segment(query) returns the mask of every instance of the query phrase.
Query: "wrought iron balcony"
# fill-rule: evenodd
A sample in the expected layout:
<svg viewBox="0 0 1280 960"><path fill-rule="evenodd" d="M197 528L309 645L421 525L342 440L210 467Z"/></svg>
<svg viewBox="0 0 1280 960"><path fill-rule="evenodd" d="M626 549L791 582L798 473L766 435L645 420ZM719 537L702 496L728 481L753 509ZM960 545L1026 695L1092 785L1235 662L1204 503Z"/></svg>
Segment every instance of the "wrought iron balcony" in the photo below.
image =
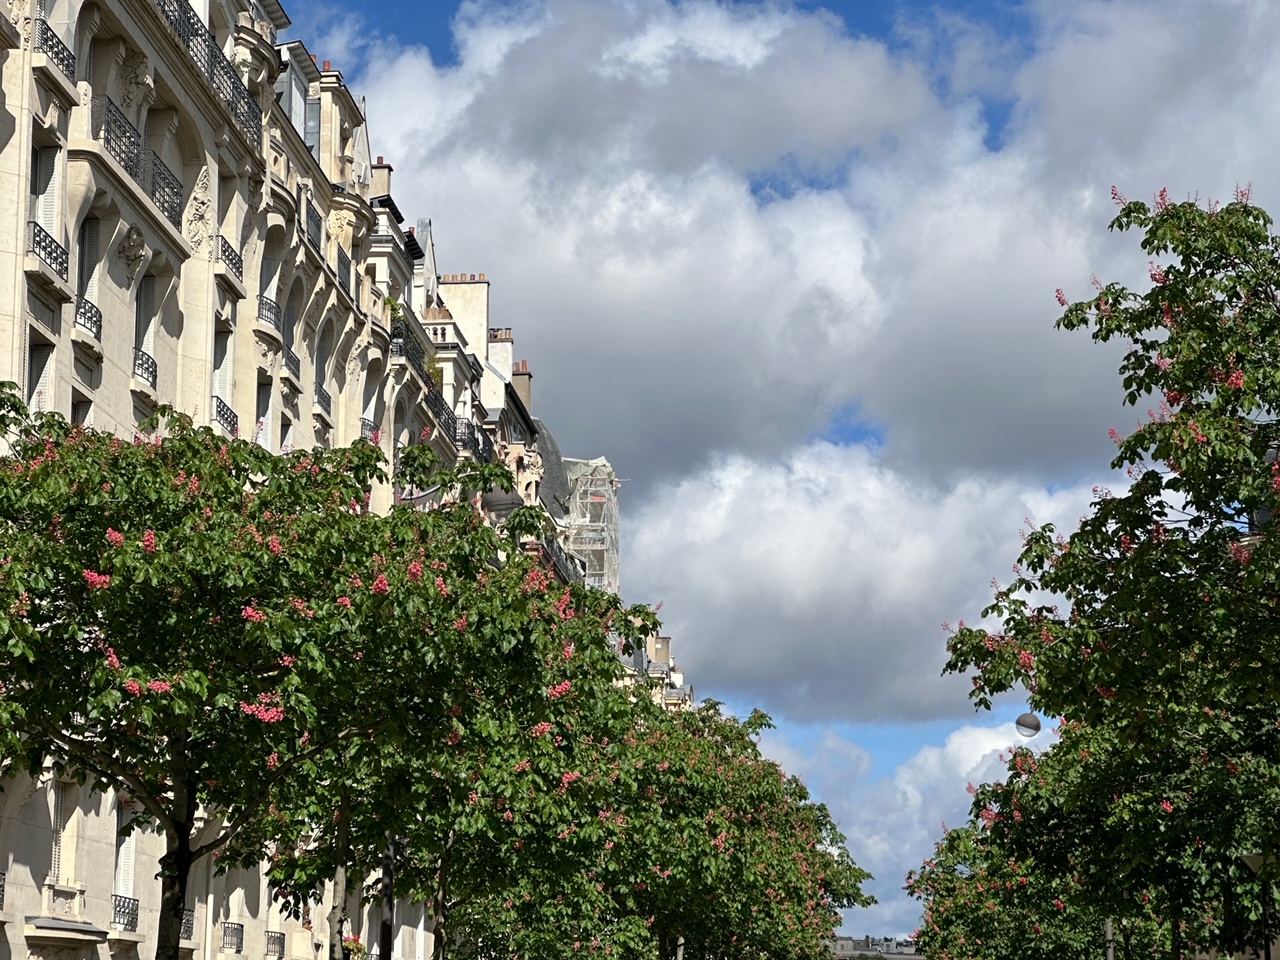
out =
<svg viewBox="0 0 1280 960"><path fill-rule="evenodd" d="M261 137L261 109L222 52L213 36L187 0L152 0L155 6L174 32L178 41L185 47L194 64L210 84L219 99L224 103L237 125L251 141L259 141Z"/></svg>
<svg viewBox="0 0 1280 960"><path fill-rule="evenodd" d="M38 19L35 24L35 51L45 54L58 68L70 83L75 83L75 55L59 37L45 19Z"/></svg>
<svg viewBox="0 0 1280 960"><path fill-rule="evenodd" d="M306 203L306 230L308 240L317 251L321 248L321 218L313 203L308 199Z"/></svg>
<svg viewBox="0 0 1280 960"><path fill-rule="evenodd" d="M138 927L139 911L139 901L134 898L118 895L112 895L112 926L118 929L130 932L136 932Z"/></svg>
<svg viewBox="0 0 1280 960"><path fill-rule="evenodd" d="M279 331L283 330L282 324L281 309L275 301L264 295L259 295L258 300L258 320L273 327Z"/></svg>
<svg viewBox="0 0 1280 960"><path fill-rule="evenodd" d="M458 421L456 425L456 431L455 435L459 449L467 449L472 455L473 459L479 461L481 457L480 447L476 437L476 429L473 424L467 421Z"/></svg>
<svg viewBox="0 0 1280 960"><path fill-rule="evenodd" d="M101 340L102 326L102 314L99 308L90 301L83 297L78 297L76 306L75 321L76 325L92 334L95 339Z"/></svg>
<svg viewBox="0 0 1280 960"><path fill-rule="evenodd" d="M332 411L332 402L330 394L324 386L316 383L315 392L315 396L316 402L326 415L331 415Z"/></svg>
<svg viewBox="0 0 1280 960"><path fill-rule="evenodd" d="M183 183L163 162L153 150L150 155L150 180L149 195L165 217L176 229L181 230L182 226L183 198Z"/></svg>
<svg viewBox="0 0 1280 960"><path fill-rule="evenodd" d="M285 367L292 376L296 378L300 378L300 360L294 351L290 347L285 347L284 352L284 359Z"/></svg>
<svg viewBox="0 0 1280 960"><path fill-rule="evenodd" d="M337 272L339 284L346 293L350 294L351 262L350 257L340 245L337 250Z"/></svg>
<svg viewBox="0 0 1280 960"><path fill-rule="evenodd" d="M212 397L213 419L220 424L234 436L238 436L238 417L229 405L221 398L216 395Z"/></svg>
<svg viewBox="0 0 1280 960"><path fill-rule="evenodd" d="M434 383L428 380L425 395L426 405L434 417L440 429L451 438L457 437L457 421L455 415Z"/></svg>
<svg viewBox="0 0 1280 960"><path fill-rule="evenodd" d="M403 322L398 322L392 325L392 355L405 358L410 365L424 382L430 381L425 362L425 349L413 332L409 325Z"/></svg>
<svg viewBox="0 0 1280 960"><path fill-rule="evenodd" d="M218 259L225 263L237 280L243 280L243 262L240 254L226 238L219 235L217 249Z"/></svg>
<svg viewBox="0 0 1280 960"><path fill-rule="evenodd" d="M6 873L0 871L0 911L3 911L5 900L5 895Z"/></svg>
<svg viewBox="0 0 1280 960"><path fill-rule="evenodd" d="M375 422L369 419L361 417L360 422L361 431L360 435L362 439L371 441L374 435L377 431L377 426Z"/></svg>
<svg viewBox="0 0 1280 960"><path fill-rule="evenodd" d="M285 948L285 936L283 932L267 931L264 936L265 944L265 955L268 957L283 957Z"/></svg>
<svg viewBox="0 0 1280 960"><path fill-rule="evenodd" d="M115 159L134 181L141 185L143 148L141 135L118 106L107 95L99 95L92 98L92 132L95 139L102 143L107 153Z"/></svg>
<svg viewBox="0 0 1280 960"><path fill-rule="evenodd" d="M62 280L66 281L68 277L68 251L60 244L38 223L30 220L29 225L30 233L29 252L33 253L56 273Z"/></svg>
<svg viewBox="0 0 1280 960"><path fill-rule="evenodd" d="M194 923L195 915L193 910L183 910L182 922L180 936L182 940L190 941L194 939Z"/></svg>
<svg viewBox="0 0 1280 960"><path fill-rule="evenodd" d="M221 948L222 952L243 953L244 941L244 928L243 924L227 922L222 922L222 943Z"/></svg>
<svg viewBox="0 0 1280 960"><path fill-rule="evenodd" d="M134 376L150 385L153 390L157 385L157 365L155 359L149 354L140 348L135 348L134 355Z"/></svg>
<svg viewBox="0 0 1280 960"><path fill-rule="evenodd" d="M580 567L572 560L558 540L551 538L546 538L542 543L543 548L555 571L562 581L566 583L581 582L582 578Z"/></svg>

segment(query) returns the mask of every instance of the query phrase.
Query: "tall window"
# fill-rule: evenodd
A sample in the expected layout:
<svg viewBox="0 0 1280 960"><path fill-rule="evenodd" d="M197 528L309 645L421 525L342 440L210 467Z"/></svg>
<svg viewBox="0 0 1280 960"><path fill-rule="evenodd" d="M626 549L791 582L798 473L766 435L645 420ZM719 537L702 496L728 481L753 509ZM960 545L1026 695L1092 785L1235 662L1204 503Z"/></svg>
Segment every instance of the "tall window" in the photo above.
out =
<svg viewBox="0 0 1280 960"><path fill-rule="evenodd" d="M215 331L214 344L214 374L213 391L214 395L230 404L232 399L231 394L233 352L231 348L232 340L232 332L228 329L219 329Z"/></svg>
<svg viewBox="0 0 1280 960"><path fill-rule="evenodd" d="M65 783L55 780L50 785L52 807L51 812L52 839L50 871L48 881L54 883L66 883L74 879L74 827L75 815L78 808L78 786L73 783Z"/></svg>
<svg viewBox="0 0 1280 960"><path fill-rule="evenodd" d="M56 204L56 166L59 150L54 146L33 146L32 154L29 207L28 219L37 223L48 233L57 239L56 222L57 211Z"/></svg>
<svg viewBox="0 0 1280 960"><path fill-rule="evenodd" d="M135 348L154 358L154 342L156 319L156 278L150 274L141 279L136 300L135 329Z"/></svg>
<svg viewBox="0 0 1280 960"><path fill-rule="evenodd" d="M255 441L265 448L270 449L270 430L271 402L273 390L273 384L270 378L258 381L257 388L255 419Z"/></svg>
<svg viewBox="0 0 1280 960"><path fill-rule="evenodd" d="M31 411L46 412L56 409L53 401L54 345L41 337L32 329L30 333L27 362L27 405Z"/></svg>
<svg viewBox="0 0 1280 960"><path fill-rule="evenodd" d="M137 839L137 830L130 830L126 837L125 832L134 815L132 809L122 801L117 804L115 879L113 892L120 896L133 898L135 886L135 855Z"/></svg>
<svg viewBox="0 0 1280 960"><path fill-rule="evenodd" d="M93 217L86 217L81 226L78 239L78 258L77 291L80 297L96 305L97 301L97 279L99 259L99 245L100 221Z"/></svg>
<svg viewBox="0 0 1280 960"><path fill-rule="evenodd" d="M318 160L320 159L320 101L317 97L305 100L304 135L304 140L314 157Z"/></svg>

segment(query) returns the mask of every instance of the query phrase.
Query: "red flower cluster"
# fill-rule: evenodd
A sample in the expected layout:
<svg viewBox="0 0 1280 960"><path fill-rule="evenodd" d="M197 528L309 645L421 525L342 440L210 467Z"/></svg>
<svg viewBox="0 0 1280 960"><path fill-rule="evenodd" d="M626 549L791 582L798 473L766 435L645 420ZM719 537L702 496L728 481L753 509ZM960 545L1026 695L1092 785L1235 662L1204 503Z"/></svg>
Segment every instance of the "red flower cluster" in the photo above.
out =
<svg viewBox="0 0 1280 960"><path fill-rule="evenodd" d="M242 609L242 617L246 620L253 622L263 622L267 620L267 615L250 604Z"/></svg>
<svg viewBox="0 0 1280 960"><path fill-rule="evenodd" d="M89 589L105 589L110 586L111 580L110 575L102 574L85 568L83 575Z"/></svg>
<svg viewBox="0 0 1280 960"><path fill-rule="evenodd" d="M375 579L370 588L373 593L386 596L389 592L389 582L384 574L379 574Z"/></svg>
<svg viewBox="0 0 1280 960"><path fill-rule="evenodd" d="M259 693L256 703L240 702L239 706L242 712L255 717L265 723L276 723L284 718L284 708L279 704L280 699L279 694L265 693Z"/></svg>
<svg viewBox="0 0 1280 960"><path fill-rule="evenodd" d="M558 699L569 693L571 686L571 681L566 679L561 683L555 686L548 688L547 693L548 697L553 700Z"/></svg>

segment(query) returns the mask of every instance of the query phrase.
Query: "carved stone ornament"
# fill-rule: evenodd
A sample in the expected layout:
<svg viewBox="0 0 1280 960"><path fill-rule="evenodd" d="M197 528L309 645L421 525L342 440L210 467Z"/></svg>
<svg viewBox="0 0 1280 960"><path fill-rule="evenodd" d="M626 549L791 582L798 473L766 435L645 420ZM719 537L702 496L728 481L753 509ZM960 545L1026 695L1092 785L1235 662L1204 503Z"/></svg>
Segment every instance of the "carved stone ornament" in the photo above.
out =
<svg viewBox="0 0 1280 960"><path fill-rule="evenodd" d="M354 223L354 217L350 212L338 209L331 212L329 218L329 231L331 235L337 238L340 244L349 245L348 232Z"/></svg>
<svg viewBox="0 0 1280 960"><path fill-rule="evenodd" d="M21 35L23 48L28 49L30 42L32 27L32 18L30 12L30 0L11 0L10 19Z"/></svg>
<svg viewBox="0 0 1280 960"><path fill-rule="evenodd" d="M148 102L154 94L154 81L150 74L149 63L146 55L140 52L134 52L125 56L118 77L118 90L121 108L128 111L140 103Z"/></svg>
<svg viewBox="0 0 1280 960"><path fill-rule="evenodd" d="M209 237L211 226L210 174L208 167L204 167L199 174L186 210L184 236L197 252Z"/></svg>
<svg viewBox="0 0 1280 960"><path fill-rule="evenodd" d="M257 337L257 344L260 362L269 373L274 373L279 365L281 353L279 347L274 340L262 337Z"/></svg>
<svg viewBox="0 0 1280 960"><path fill-rule="evenodd" d="M117 254L126 267L129 283L132 284L141 265L145 252L145 243L143 233L137 225L130 225L123 238L117 248Z"/></svg>

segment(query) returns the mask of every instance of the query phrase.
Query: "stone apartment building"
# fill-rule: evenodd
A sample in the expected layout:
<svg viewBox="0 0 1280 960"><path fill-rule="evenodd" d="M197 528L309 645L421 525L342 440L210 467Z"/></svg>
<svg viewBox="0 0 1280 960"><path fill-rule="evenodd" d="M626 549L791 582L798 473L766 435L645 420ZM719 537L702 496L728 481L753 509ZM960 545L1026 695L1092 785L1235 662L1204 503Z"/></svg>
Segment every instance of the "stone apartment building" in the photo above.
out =
<svg viewBox="0 0 1280 960"><path fill-rule="evenodd" d="M516 474L518 499L492 508L540 503L542 471L528 365L516 362L511 328L490 327L490 285L484 274L438 275L429 220L409 225L393 197L392 166L372 152L363 106L331 64L278 37L291 21L277 0L0 0L0 172L6 216L0 218L0 379L19 383L30 406L130 438L160 404L170 404L228 437L241 436L275 452L372 439L394 464L404 446L430 443L443 462L504 460ZM135 812L125 797L85 789L47 769L33 779L0 764L0 942L13 959L104 960L152 955L160 889L155 871L163 839L144 828L121 839L120 828ZM209 859L193 875L182 949L191 960L323 957L328 903L316 903L306 923L282 917L259 870L218 873ZM432 953L432 939L420 904L397 904L394 960L423 960ZM374 509L433 496L397 483L394 476L372 494ZM553 538L541 545L563 580L581 579L582 567ZM348 904L354 931L369 943L379 908Z"/></svg>

